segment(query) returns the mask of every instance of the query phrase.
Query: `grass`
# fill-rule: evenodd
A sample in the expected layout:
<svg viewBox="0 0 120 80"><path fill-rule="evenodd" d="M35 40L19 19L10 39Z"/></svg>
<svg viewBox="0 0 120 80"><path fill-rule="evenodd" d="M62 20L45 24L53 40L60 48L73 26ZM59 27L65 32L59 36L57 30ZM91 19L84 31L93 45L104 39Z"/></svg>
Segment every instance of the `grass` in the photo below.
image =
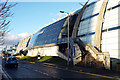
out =
<svg viewBox="0 0 120 80"><path fill-rule="evenodd" d="M34 61L43 62L52 63L59 64L66 65L67 61L61 58L57 57L53 56L55 57L51 56L41 56L39 61L37 58L38 57L36 57L25 56L19 59L23 60Z"/></svg>
<svg viewBox="0 0 120 80"><path fill-rule="evenodd" d="M19 59L25 60L32 61L37 61L37 57L35 57L25 56Z"/></svg>
<svg viewBox="0 0 120 80"><path fill-rule="evenodd" d="M47 62L52 58L54 57L50 56L44 56L39 58L41 59L37 61L41 62Z"/></svg>

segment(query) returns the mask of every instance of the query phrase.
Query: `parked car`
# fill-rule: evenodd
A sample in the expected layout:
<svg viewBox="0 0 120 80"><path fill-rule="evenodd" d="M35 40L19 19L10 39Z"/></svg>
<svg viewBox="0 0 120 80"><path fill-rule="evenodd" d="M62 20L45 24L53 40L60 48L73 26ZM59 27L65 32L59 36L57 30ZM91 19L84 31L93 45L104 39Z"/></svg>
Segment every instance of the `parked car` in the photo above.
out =
<svg viewBox="0 0 120 80"><path fill-rule="evenodd" d="M7 67L11 66L18 67L18 62L16 57L14 56L10 56L9 58L8 56L5 64L6 68Z"/></svg>

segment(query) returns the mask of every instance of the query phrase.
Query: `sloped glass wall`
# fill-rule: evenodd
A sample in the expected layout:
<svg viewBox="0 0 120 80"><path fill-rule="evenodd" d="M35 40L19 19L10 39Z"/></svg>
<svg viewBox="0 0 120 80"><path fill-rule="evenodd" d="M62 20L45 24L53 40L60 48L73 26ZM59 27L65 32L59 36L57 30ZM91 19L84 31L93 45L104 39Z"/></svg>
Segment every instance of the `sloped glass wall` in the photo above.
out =
<svg viewBox="0 0 120 80"><path fill-rule="evenodd" d="M34 34L30 41L29 46L28 44L28 48L30 48L36 46L45 45L46 44L57 43L57 41L58 37L63 25L66 20L66 18L65 18L63 19L62 19L58 21L43 28Z"/></svg>

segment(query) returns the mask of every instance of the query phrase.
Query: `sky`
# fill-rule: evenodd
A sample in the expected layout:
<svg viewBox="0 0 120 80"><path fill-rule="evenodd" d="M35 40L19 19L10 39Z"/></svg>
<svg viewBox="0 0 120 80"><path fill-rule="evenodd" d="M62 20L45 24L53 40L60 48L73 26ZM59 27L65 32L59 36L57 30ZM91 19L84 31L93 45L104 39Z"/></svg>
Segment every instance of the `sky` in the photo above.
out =
<svg viewBox="0 0 120 80"><path fill-rule="evenodd" d="M33 33L44 26L50 23L50 22L54 22L56 20L61 16L61 18L67 15L59 12L60 10L61 12L61 10L66 12L70 12L73 8L73 11L71 12L73 12L81 8L81 7L80 3L85 4L85 0L78 0L81 2L76 1L72 2L71 0L68 1L64 0L67 2L54 2L54 0L50 1L52 2L47 2L47 0L45 0L45 2L39 0L39 1L34 0L35 1L33 2L32 2L33 0L26 0L20 2L20 0L18 1L16 0L16 2L11 2L14 0L10 0L9 4L19 3L17 5L12 8L11 9L10 11L15 14L13 16L9 18L11 21L10 25L9 23L9 28L10 32L8 32L5 36L5 45L10 46L8 45L13 45L17 44L20 40Z"/></svg>
<svg viewBox="0 0 120 80"><path fill-rule="evenodd" d="M13 8L12 8L11 12L15 13L14 14L12 18L12 20L10 24L9 29L10 29L12 34L18 34L26 32L29 34L33 33L34 32L40 28L42 28L45 24L49 24L52 21L56 20L61 16L62 16L61 19L64 16L66 16L66 14L63 14L58 11L64 10L62 11L70 12L72 8L74 12L75 11L81 8L81 5L77 2L18 2L18 4Z"/></svg>

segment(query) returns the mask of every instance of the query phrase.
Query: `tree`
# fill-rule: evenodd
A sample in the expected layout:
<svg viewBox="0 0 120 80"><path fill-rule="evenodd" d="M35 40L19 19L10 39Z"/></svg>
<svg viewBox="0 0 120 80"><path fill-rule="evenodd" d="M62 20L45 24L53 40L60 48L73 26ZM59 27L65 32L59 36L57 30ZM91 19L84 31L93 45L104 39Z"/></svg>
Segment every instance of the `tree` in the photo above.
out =
<svg viewBox="0 0 120 80"><path fill-rule="evenodd" d="M3 37L6 32L8 32L8 25L11 21L10 22L9 17L10 17L14 14L12 13L11 13L10 9L16 5L17 4L11 4L13 3L9 4L8 5L8 0L5 0L5 2L0 2L0 45L3 45L4 43L4 38ZM1 1L2 0L0 0L0 1Z"/></svg>

